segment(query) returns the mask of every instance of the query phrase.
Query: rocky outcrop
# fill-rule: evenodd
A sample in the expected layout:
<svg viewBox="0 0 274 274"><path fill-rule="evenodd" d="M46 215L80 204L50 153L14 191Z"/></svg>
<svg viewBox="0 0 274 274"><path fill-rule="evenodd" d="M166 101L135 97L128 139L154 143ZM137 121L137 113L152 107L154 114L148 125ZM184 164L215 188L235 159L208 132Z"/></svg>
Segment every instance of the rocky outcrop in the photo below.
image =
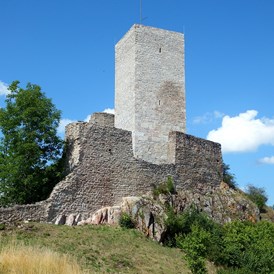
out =
<svg viewBox="0 0 274 274"><path fill-rule="evenodd" d="M122 203L117 206L102 208L85 220L73 223L79 225L91 224L96 225L103 224L118 225L120 220L121 214L125 213L130 216L137 229L141 231L147 236L157 241L161 241L166 229L165 224L167 217L167 208L171 208L178 214L183 212L193 206L219 223L225 223L234 220L247 220L255 222L259 220L259 209L239 191L231 188L226 183L221 183L220 187L213 189L208 189L207 193L202 195L197 192L185 191L179 191L175 194L161 194L156 196L152 193L139 197L124 197ZM57 218L65 224L70 224L61 216Z"/></svg>

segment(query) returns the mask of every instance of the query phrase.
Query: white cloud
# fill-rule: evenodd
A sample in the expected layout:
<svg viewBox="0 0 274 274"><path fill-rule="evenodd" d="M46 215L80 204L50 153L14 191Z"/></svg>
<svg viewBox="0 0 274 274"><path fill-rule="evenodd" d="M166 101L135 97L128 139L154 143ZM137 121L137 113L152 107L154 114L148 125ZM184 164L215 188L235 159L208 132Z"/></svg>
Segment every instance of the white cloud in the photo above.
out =
<svg viewBox="0 0 274 274"><path fill-rule="evenodd" d="M88 115L84 120L84 122L89 122L91 115Z"/></svg>
<svg viewBox="0 0 274 274"><path fill-rule="evenodd" d="M270 156L272 157L265 157L259 160L259 163L264 164L273 164L274 166L274 156Z"/></svg>
<svg viewBox="0 0 274 274"><path fill-rule="evenodd" d="M221 143L223 152L240 152L255 151L259 146L264 145L274 145L274 119L263 118L261 119L256 119L258 112L255 110L249 110L244 113L240 113L238 116L232 117L226 115L223 118L221 127L208 133L207 139L213 141Z"/></svg>
<svg viewBox="0 0 274 274"><path fill-rule="evenodd" d="M104 113L115 114L115 110L110 108L107 108L103 111Z"/></svg>
<svg viewBox="0 0 274 274"><path fill-rule="evenodd" d="M0 96L3 95L7 95L9 92L8 88L8 84L5 83L0 80Z"/></svg>
<svg viewBox="0 0 274 274"><path fill-rule="evenodd" d="M75 120L65 119L61 119L57 130L58 134L63 134L65 133L65 129L66 125L68 125L70 123L76 122Z"/></svg>
<svg viewBox="0 0 274 274"><path fill-rule="evenodd" d="M213 111L215 112L208 112L201 116L194 117L193 122L195 124L207 124L213 122L213 120L221 118L225 115L224 114L218 111Z"/></svg>

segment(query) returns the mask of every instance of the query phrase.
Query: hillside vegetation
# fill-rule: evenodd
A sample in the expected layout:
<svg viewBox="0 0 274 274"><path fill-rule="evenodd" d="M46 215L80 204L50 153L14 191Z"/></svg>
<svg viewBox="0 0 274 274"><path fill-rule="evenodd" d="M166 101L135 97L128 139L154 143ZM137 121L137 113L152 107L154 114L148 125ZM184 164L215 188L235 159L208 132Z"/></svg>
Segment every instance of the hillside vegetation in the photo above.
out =
<svg viewBox="0 0 274 274"><path fill-rule="evenodd" d="M99 226L79 226L75 227L59 226L49 224L29 223L12 228L0 231L0 235L1 251L5 246L22 244L36 247L43 247L60 254L67 254L75 258L82 269L83 273L166 273L191 273L188 268L182 257L182 253L179 249L164 247L153 241L148 239L139 232L134 230L123 229L119 227ZM33 272L34 274L39 273L53 273L49 272ZM210 267L210 273L215 273ZM1 274L6 272L0 272Z"/></svg>

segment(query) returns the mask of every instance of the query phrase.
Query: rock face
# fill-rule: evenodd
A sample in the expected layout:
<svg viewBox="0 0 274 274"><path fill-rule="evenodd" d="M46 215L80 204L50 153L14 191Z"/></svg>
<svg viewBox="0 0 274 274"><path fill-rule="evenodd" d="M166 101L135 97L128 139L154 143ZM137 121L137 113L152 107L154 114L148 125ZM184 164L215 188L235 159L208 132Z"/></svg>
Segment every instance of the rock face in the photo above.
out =
<svg viewBox="0 0 274 274"><path fill-rule="evenodd" d="M212 192L207 193L207 195L202 195L188 191L180 191L175 194L161 194L156 197L151 193L141 197L124 197L122 202L119 206L109 207L105 207L92 214L89 218L78 223L78 225L91 224L101 224L118 225L120 220L121 214L125 213L130 216L135 225L135 227L149 237L157 241L161 242L166 231L165 222L167 218L167 207L172 208L175 213L181 213L192 206L195 206L199 211L203 212L220 224L234 220L247 220L255 222L259 220L259 210L254 204L243 196L239 191L229 188L225 183L221 183L221 185Z"/></svg>

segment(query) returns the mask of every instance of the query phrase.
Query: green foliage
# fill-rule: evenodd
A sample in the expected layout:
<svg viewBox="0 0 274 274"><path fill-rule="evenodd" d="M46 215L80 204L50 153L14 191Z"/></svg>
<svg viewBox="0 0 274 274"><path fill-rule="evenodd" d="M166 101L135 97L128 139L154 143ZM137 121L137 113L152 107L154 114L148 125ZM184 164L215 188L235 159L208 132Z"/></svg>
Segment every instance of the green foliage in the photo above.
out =
<svg viewBox="0 0 274 274"><path fill-rule="evenodd" d="M153 192L154 196L159 196L159 194L174 194L176 193L176 189L172 178L171 176L168 176L167 181L159 184L158 186L153 189Z"/></svg>
<svg viewBox="0 0 274 274"><path fill-rule="evenodd" d="M265 206L268 199L265 190L262 188L256 187L252 185L248 185L247 190L247 194L250 200L254 202L258 207L261 213L263 210Z"/></svg>
<svg viewBox="0 0 274 274"><path fill-rule="evenodd" d="M121 215L120 219L119 220L119 225L124 228L130 229L135 227L135 224L130 215L124 212Z"/></svg>
<svg viewBox="0 0 274 274"><path fill-rule="evenodd" d="M254 273L269 273L274 271L274 243L273 239L274 231L274 223L263 221L255 224L249 222L243 223L239 222L235 222L228 224L224 227L225 231L225 235L224 240L225 244L224 253L227 260L226 265L231 266L236 266L236 265L240 268L244 268ZM235 256L234 252L238 253L238 257Z"/></svg>
<svg viewBox="0 0 274 274"><path fill-rule="evenodd" d="M202 213L192 208L182 214L176 214L171 210L169 210L166 222L166 234L163 243L170 246L176 246L184 250L186 255L186 259L193 273L205 273L204 262L205 258L213 262L217 265L221 265L226 268L221 270L218 273L245 273L252 274L259 273L266 274L274 271L274 243L273 239L274 231L274 223L264 221L254 224L250 222L246 222L236 221L228 223L223 226L217 224Z"/></svg>
<svg viewBox="0 0 274 274"><path fill-rule="evenodd" d="M168 192L172 194L175 194L176 192L175 186L173 180L171 176L168 176L167 181L166 183Z"/></svg>
<svg viewBox="0 0 274 274"><path fill-rule="evenodd" d="M184 235L177 236L176 239L177 246L184 250L185 254L186 253L185 257L192 272L192 273L199 274L207 273L207 271L205 265L205 258L208 244L210 237L210 233L208 232L196 223L191 226L191 233Z"/></svg>
<svg viewBox="0 0 274 274"><path fill-rule="evenodd" d="M232 188L235 189L237 185L235 179L235 175L230 172L230 166L224 163L223 164L223 181L227 184Z"/></svg>
<svg viewBox="0 0 274 274"><path fill-rule="evenodd" d="M247 269L243 268L238 269L240 268L224 268L226 269L221 269L217 271L217 274L255 274Z"/></svg>
<svg viewBox="0 0 274 274"><path fill-rule="evenodd" d="M204 214L198 211L198 209L191 207L190 209L181 214L177 214L171 209L168 210L167 215L168 216L165 222L166 228L166 234L163 240L163 244L170 246L176 246L176 239L177 235L186 235L192 232L191 226L195 224L203 228L207 231L211 231L218 239L219 229L219 225L215 223ZM216 238L211 238L214 239Z"/></svg>
<svg viewBox="0 0 274 274"><path fill-rule="evenodd" d="M0 230L5 230L6 228L5 224L4 223L0 223Z"/></svg>
<svg viewBox="0 0 274 274"><path fill-rule="evenodd" d="M19 204L32 203L47 198L53 187L59 180L62 176L61 172L62 166L60 160L63 147L63 142L57 135L57 129L60 119L60 113L53 104L41 91L40 87L32 84L28 84L25 89L19 87L19 81L14 81L9 88L10 92L6 98L6 107L0 109L0 129L3 135L0 141L0 190L1 194L0 201L0 205L5 206L13 204Z"/></svg>

